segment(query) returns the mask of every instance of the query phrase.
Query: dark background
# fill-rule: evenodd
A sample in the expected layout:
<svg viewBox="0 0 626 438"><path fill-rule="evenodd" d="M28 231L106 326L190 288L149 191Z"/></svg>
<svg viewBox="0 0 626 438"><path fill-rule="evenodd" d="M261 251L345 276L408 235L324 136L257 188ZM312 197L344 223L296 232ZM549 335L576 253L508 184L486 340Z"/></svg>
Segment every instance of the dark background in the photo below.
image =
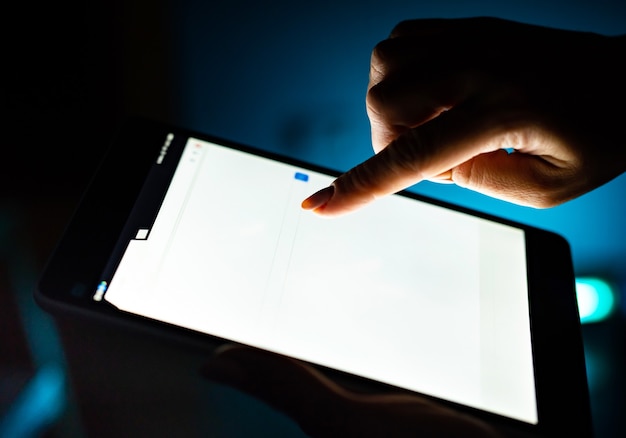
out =
<svg viewBox="0 0 626 438"><path fill-rule="evenodd" d="M201 365L203 352L181 350L174 344L65 320L56 325L31 301L36 280L117 127L126 116L139 115L154 118L343 170L371 154L364 98L371 49L399 21L405 18L494 16L543 25L615 35L626 33L626 6L622 1L511 1L350 1L305 3L233 1L229 2L155 2L133 0L10 5L3 7L2 122L0 173L0 400L0 435L16 417L26 437L39 433L55 436L171 435L248 436L258 431L290 436L300 433L289 421L269 409L229 389L205 382L189 371ZM423 183L414 188L418 192L555 231L570 240L577 275L599 275L609 280L623 297L626 284L626 179L624 175L600 189L558 208L542 211L513 206L453 187ZM616 312L608 321L583 327L595 424L599 436L624 436L626 427L620 415L624 407L624 298ZM42 403L35 415L15 416L16 409L37 382L48 389L34 398Z"/></svg>

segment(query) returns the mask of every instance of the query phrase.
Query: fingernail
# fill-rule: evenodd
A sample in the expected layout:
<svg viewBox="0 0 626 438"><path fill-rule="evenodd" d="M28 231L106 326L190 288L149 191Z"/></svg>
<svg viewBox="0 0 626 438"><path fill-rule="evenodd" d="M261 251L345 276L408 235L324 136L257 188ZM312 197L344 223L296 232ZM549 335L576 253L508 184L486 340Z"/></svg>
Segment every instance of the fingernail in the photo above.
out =
<svg viewBox="0 0 626 438"><path fill-rule="evenodd" d="M314 210L322 207L327 204L334 194L334 186L331 185L315 193L306 199L302 202L301 207L306 210Z"/></svg>

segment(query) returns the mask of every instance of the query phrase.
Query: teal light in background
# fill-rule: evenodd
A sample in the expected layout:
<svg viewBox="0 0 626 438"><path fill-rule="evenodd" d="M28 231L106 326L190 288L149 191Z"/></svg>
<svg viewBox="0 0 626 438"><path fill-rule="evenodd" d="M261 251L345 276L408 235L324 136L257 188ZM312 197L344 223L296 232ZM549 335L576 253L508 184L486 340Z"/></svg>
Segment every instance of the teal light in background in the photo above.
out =
<svg viewBox="0 0 626 438"><path fill-rule="evenodd" d="M41 436L42 432L57 420L63 411L66 403L65 384L65 375L63 370L57 365L42 366L21 392L0 420L0 437L14 438L33 438Z"/></svg>
<svg viewBox="0 0 626 438"><path fill-rule="evenodd" d="M581 323L589 323L602 321L609 317L615 306L615 294L613 289L609 283L602 279L591 277L576 278L576 293L577 297Z"/></svg>

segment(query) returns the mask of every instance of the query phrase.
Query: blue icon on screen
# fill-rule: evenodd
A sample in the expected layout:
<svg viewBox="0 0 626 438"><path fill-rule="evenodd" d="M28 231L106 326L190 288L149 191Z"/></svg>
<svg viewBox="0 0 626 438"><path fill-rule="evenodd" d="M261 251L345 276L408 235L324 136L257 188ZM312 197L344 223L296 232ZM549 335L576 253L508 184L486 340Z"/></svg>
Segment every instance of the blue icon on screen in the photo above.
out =
<svg viewBox="0 0 626 438"><path fill-rule="evenodd" d="M298 180L305 182L307 182L309 178L309 177L307 174L299 172L296 172L294 176L295 179Z"/></svg>

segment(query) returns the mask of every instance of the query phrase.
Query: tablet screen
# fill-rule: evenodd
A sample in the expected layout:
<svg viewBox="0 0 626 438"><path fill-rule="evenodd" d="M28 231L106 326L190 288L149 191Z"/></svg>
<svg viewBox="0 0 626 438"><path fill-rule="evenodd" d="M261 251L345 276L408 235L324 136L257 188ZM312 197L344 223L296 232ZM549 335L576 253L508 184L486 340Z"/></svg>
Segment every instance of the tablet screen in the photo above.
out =
<svg viewBox="0 0 626 438"><path fill-rule="evenodd" d="M135 229L114 272L96 291L93 299L107 301L119 309L211 335L299 358L307 361L534 424L538 422L530 328L524 230L398 195L383 198L355 213L327 220L300 208L301 200L334 180L331 176L194 138L188 139L152 227ZM165 154L159 154L156 164L162 163Z"/></svg>

